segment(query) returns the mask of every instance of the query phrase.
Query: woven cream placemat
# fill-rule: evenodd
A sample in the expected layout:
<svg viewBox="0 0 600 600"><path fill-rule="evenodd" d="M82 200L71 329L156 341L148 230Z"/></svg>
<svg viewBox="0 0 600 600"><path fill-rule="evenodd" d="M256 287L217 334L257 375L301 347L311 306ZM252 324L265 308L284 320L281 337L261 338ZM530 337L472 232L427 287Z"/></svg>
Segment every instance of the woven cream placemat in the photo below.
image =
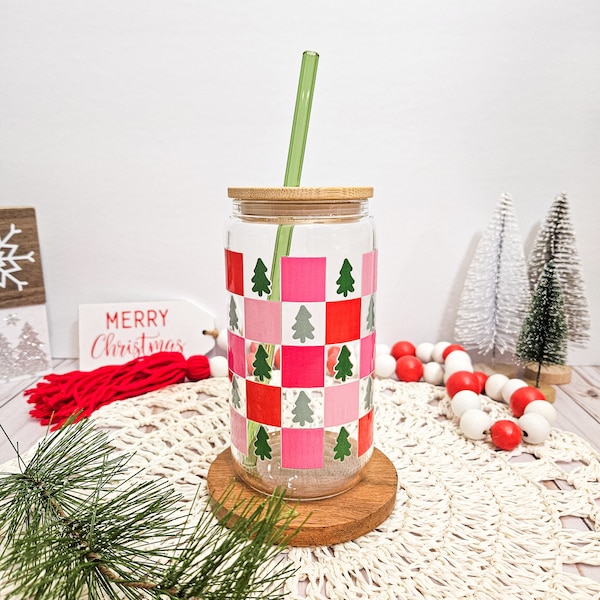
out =
<svg viewBox="0 0 600 600"><path fill-rule="evenodd" d="M600 599L600 583L563 570L563 565L582 563L600 566L600 455L585 441L571 433L555 429L544 445L522 446L511 453L495 450L489 443L467 441L448 417L451 413L445 390L423 383L408 384L389 380L376 381L376 444L395 464L399 479L397 503L392 515L376 530L352 542L322 548L290 548L285 554L298 568L297 574L285 584L290 598L335 599L527 599ZM115 448L136 453L134 463L143 470L139 477L163 476L169 478L188 502L200 488L203 499L208 496L205 479L212 461L229 444L228 379L221 378L172 386L143 396L107 405L92 415L98 426L110 429ZM571 515L588 520L590 531L564 528L560 518ZM508 415L507 407L483 397L483 406L495 418ZM560 481L562 489L550 489L541 482Z"/></svg>

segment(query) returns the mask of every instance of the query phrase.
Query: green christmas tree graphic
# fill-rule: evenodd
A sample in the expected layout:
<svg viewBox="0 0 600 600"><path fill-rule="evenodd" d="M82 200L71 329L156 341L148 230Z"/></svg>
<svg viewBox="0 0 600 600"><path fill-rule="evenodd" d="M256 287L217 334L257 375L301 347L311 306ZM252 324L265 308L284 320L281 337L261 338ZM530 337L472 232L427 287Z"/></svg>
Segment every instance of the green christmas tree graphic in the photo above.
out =
<svg viewBox="0 0 600 600"><path fill-rule="evenodd" d="M375 310L374 297L375 296L371 295L367 315L367 329L369 332L373 332L375 328Z"/></svg>
<svg viewBox="0 0 600 600"><path fill-rule="evenodd" d="M232 331L239 330L239 327L236 304L233 296L230 297L229 314L229 326Z"/></svg>
<svg viewBox="0 0 600 600"><path fill-rule="evenodd" d="M350 352L347 346L343 345L339 353L338 359L334 367L335 373L335 378L340 380L345 381L347 377L351 377L352 373L353 365L350 359Z"/></svg>
<svg viewBox="0 0 600 600"><path fill-rule="evenodd" d="M295 318L295 322L292 328L295 332L292 337L299 340L302 344L308 339L314 339L314 326L311 324L310 319L312 315L304 305L301 305Z"/></svg>
<svg viewBox="0 0 600 600"><path fill-rule="evenodd" d="M254 275L251 280L253 283L252 291L256 292L262 297L263 293L268 296L270 293L270 289L271 283L267 276L266 277L267 268L263 261L259 257L254 268Z"/></svg>
<svg viewBox="0 0 600 600"><path fill-rule="evenodd" d="M353 269L348 259L344 259L342 266L340 270L340 275L336 282L338 286L337 293L347 297L348 293L354 291L354 285L355 281L351 273Z"/></svg>
<svg viewBox="0 0 600 600"><path fill-rule="evenodd" d="M241 399L240 397L239 388L236 377L233 377L232 384L232 390L231 399L233 406L237 409L241 409Z"/></svg>
<svg viewBox="0 0 600 600"><path fill-rule="evenodd" d="M257 349L255 355L255 359L252 364L254 368L253 375L258 378L261 382L264 380L270 380L272 375L271 374L271 367L268 362L268 354L262 344L260 344Z"/></svg>
<svg viewBox="0 0 600 600"><path fill-rule="evenodd" d="M257 433L256 439L254 443L255 451L256 456L263 460L272 458L271 454L272 450L268 442L268 435L264 427L261 425Z"/></svg>
<svg viewBox="0 0 600 600"><path fill-rule="evenodd" d="M291 420L301 426L305 426L307 422L312 423L314 413L310 406L310 397L302 390L296 399L294 408L292 411L295 417Z"/></svg>
<svg viewBox="0 0 600 600"><path fill-rule="evenodd" d="M370 411L373 405L373 399L372 378L368 376L367 383L364 398L364 403L363 405L366 412Z"/></svg>
<svg viewBox="0 0 600 600"><path fill-rule="evenodd" d="M348 442L349 435L348 431L342 426L336 440L336 444L334 448L334 460L344 461L345 457L351 455L351 445L349 441Z"/></svg>

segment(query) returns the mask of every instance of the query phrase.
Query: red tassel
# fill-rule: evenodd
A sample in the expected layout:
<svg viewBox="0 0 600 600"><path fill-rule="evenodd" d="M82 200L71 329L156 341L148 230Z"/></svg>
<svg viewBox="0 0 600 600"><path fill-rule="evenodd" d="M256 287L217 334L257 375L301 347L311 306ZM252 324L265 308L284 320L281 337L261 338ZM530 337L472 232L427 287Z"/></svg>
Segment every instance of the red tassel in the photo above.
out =
<svg viewBox="0 0 600 600"><path fill-rule="evenodd" d="M76 421L88 416L99 407L112 402L144 394L188 379L194 381L210 377L209 362L207 356L193 356L186 360L182 354L177 352L161 352L140 357L122 365L107 365L89 372L75 371L64 374L49 374L34 387L25 391L24 395L29 397L27 402L33 404L30 414L44 425L52 424L52 429L58 429L71 415L78 414Z"/></svg>

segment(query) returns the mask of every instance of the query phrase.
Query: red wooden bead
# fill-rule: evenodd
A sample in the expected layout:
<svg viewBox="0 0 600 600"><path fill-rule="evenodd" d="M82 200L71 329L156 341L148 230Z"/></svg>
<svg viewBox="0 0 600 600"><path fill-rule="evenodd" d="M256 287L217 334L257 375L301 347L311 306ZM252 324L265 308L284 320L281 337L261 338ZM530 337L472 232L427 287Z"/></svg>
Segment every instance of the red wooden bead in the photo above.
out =
<svg viewBox="0 0 600 600"><path fill-rule="evenodd" d="M474 373L477 377L480 383L480 388L479 393L484 393L485 387L486 381L487 383L488 376L487 374L481 371L475 371Z"/></svg>
<svg viewBox="0 0 600 600"><path fill-rule="evenodd" d="M400 381L409 382L415 382L420 380L423 374L423 364L416 356L408 355L404 355L397 359L395 372Z"/></svg>
<svg viewBox="0 0 600 600"><path fill-rule="evenodd" d="M336 346L333 351L329 350L327 361L327 371L328 375L333 376L334 372L335 365L338 359L340 348Z"/></svg>
<svg viewBox="0 0 600 600"><path fill-rule="evenodd" d="M536 400L545 400L545 396L538 388L531 386L524 386L514 391L510 397L509 404L511 411L515 417L520 418L524 413L526 406L530 403Z"/></svg>
<svg viewBox="0 0 600 600"><path fill-rule="evenodd" d="M276 369L280 369L280 348L278 347L275 352L274 357L274 365Z"/></svg>
<svg viewBox="0 0 600 600"><path fill-rule="evenodd" d="M465 351L464 347L458 344L451 344L445 348L442 353L442 357L444 361L448 355L449 354L454 351L458 350L463 351Z"/></svg>
<svg viewBox="0 0 600 600"><path fill-rule="evenodd" d="M246 356L246 363L247 371L248 375L252 375L254 371L254 368L253 363L255 359L255 351L250 351Z"/></svg>
<svg viewBox="0 0 600 600"><path fill-rule="evenodd" d="M498 420L490 428L491 438L494 445L501 449L509 451L514 449L520 444L522 437L522 433L518 424L509 420Z"/></svg>
<svg viewBox="0 0 600 600"><path fill-rule="evenodd" d="M474 373L467 371L457 371L449 376L446 382L446 390L451 399L458 391L465 390L470 390L480 394L480 383L478 378Z"/></svg>
<svg viewBox="0 0 600 600"><path fill-rule="evenodd" d="M411 342L407 341L397 341L392 347L390 353L396 360L402 356L409 355L414 356L416 352L416 348Z"/></svg>

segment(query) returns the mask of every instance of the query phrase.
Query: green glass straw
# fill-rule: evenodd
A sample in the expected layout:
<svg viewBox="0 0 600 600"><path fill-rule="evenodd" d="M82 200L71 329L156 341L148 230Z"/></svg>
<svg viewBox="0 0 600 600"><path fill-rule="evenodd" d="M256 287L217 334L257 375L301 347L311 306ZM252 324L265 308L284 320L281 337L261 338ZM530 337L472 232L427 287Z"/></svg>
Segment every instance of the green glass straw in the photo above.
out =
<svg viewBox="0 0 600 600"><path fill-rule="evenodd" d="M305 150L319 57L318 53L306 50L303 54L292 126L284 183L284 187L298 187L300 182ZM278 225L271 274L272 289L269 300L280 301L280 257L289 255L293 231L293 225Z"/></svg>
<svg viewBox="0 0 600 600"><path fill-rule="evenodd" d="M303 53L293 121L284 182L284 187L298 187L300 183L310 117L318 64L319 56L316 52L308 51Z"/></svg>
<svg viewBox="0 0 600 600"><path fill-rule="evenodd" d="M313 97L319 56L316 52L304 51L302 60L286 168L284 183L284 187L298 187L300 182ZM280 264L282 256L288 256L290 251L294 225L285 224L278 226L276 236L271 273L271 293L267 299L274 301L280 301ZM254 444L259 427L258 423L248 421L248 453L244 460L244 464L248 467L255 467L257 459L254 449ZM266 348L268 356L268 364L273 365L275 347L270 343Z"/></svg>

